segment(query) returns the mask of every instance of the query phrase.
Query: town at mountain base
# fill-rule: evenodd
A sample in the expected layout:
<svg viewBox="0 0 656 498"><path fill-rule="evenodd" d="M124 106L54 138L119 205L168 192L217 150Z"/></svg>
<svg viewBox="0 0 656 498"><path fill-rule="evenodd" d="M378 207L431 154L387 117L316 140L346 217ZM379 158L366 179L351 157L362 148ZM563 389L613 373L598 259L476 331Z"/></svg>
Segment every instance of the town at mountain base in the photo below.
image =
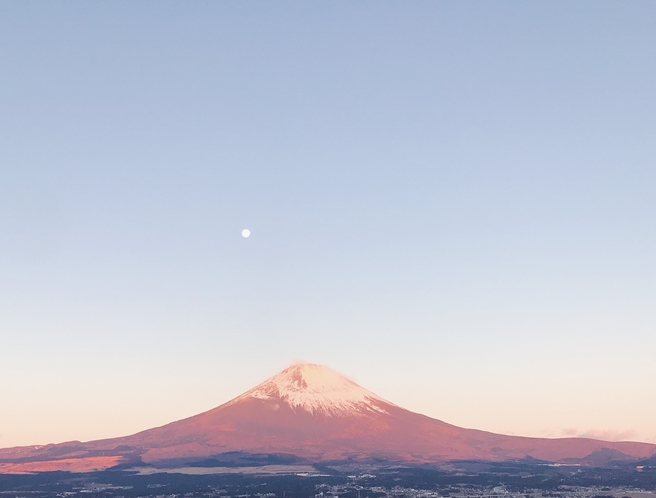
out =
<svg viewBox="0 0 656 498"><path fill-rule="evenodd" d="M26 473L59 470L84 472L128 465L166 466L212 460L218 463L230 455L242 458L285 458L312 463L332 461L381 461L411 464L441 464L457 460L481 460L494 461L532 459L549 462L599 466L614 461L651 458L656 455L656 445L637 442L610 442L585 438L565 438L553 439L510 436L459 427L404 409L379 397L325 366L310 364L299 364L290 367L231 401L204 413L129 436L82 443L78 442L0 449L0 473Z"/></svg>

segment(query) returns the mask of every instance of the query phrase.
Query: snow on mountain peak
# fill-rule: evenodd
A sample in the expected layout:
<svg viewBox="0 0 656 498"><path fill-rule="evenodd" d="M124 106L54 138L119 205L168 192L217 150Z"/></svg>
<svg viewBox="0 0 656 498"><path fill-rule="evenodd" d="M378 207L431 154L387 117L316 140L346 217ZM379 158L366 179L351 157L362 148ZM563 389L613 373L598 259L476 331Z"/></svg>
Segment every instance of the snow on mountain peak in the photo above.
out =
<svg viewBox="0 0 656 498"><path fill-rule="evenodd" d="M387 413L380 404L392 404L358 385L326 366L314 364L296 364L275 375L264 382L235 399L234 402L246 398L267 399L278 399L284 401L294 410L301 409L314 414L322 414L328 416L359 415L369 412Z"/></svg>

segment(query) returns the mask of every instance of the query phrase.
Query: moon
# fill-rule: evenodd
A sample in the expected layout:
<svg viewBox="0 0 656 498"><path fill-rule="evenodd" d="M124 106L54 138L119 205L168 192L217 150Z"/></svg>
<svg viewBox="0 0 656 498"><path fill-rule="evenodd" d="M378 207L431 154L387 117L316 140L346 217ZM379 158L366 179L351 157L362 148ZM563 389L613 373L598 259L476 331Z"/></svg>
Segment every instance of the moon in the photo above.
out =
<svg viewBox="0 0 656 498"><path fill-rule="evenodd" d="M250 231L249 229L244 229L241 233L244 238L248 238L249 237L251 232Z"/></svg>

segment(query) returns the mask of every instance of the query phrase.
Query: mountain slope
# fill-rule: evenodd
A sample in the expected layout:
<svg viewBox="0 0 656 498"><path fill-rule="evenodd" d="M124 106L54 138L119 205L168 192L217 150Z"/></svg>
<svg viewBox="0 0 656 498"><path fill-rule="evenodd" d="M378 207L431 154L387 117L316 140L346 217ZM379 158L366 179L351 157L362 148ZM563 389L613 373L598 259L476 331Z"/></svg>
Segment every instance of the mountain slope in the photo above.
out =
<svg viewBox="0 0 656 498"><path fill-rule="evenodd" d="M546 439L508 436L458 427L401 408L383 399L324 366L302 364L292 366L238 397L205 413L125 437L81 443L76 442L40 447L28 447L0 450L0 472L30 471L49 462L48 469L57 468L57 462L62 462L62 468L74 469L76 459L81 467L107 468L122 462L141 462L149 464L198 460L231 452L266 455L291 455L312 461L377 458L386 460L422 463L466 459L500 460L530 457L550 461L579 461L583 463L592 455L609 454L622 458L645 458L656 454L656 445L631 442L609 442L580 438Z"/></svg>

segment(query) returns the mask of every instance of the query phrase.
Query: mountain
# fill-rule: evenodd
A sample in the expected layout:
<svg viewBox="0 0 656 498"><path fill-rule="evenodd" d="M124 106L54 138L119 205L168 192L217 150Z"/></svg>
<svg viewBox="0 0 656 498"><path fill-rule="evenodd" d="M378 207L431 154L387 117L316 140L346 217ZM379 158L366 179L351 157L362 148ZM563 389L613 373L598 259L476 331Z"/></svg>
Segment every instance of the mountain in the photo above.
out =
<svg viewBox="0 0 656 498"><path fill-rule="evenodd" d="M295 458L310 462L345 460L379 460L410 463L441 463L455 460L472 459L496 461L527 458L556 462L591 464L599 461L647 458L656 455L656 445L636 442L609 442L584 438L547 439L510 436L459 427L404 409L372 393L327 367L313 364L298 364L290 367L227 403L201 414L129 436L82 443L78 442L0 449L0 473L33 472L52 470L80 471L109 468L121 464L168 465L237 457Z"/></svg>

